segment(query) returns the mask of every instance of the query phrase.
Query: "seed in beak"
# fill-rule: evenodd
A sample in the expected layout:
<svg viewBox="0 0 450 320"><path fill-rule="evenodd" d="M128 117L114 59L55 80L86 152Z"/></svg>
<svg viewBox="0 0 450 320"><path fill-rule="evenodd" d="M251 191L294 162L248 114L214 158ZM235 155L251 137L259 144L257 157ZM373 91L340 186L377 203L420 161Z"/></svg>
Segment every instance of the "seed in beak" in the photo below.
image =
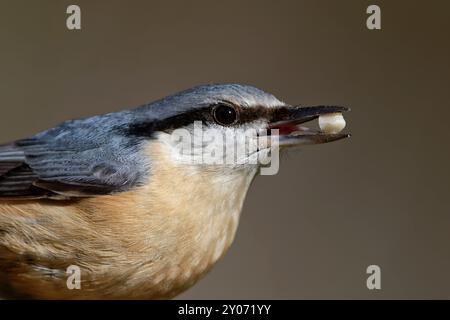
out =
<svg viewBox="0 0 450 320"><path fill-rule="evenodd" d="M330 134L334 134L338 133L344 129L346 125L345 119L341 113L329 113L327 114L323 114L319 116L318 123L321 130L325 133Z"/></svg>

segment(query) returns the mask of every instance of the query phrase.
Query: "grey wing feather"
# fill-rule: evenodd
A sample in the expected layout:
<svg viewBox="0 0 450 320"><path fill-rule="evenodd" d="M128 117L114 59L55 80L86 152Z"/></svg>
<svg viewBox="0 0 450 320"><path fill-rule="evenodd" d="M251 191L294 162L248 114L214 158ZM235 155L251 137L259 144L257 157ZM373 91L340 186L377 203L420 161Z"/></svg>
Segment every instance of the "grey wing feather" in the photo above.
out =
<svg viewBox="0 0 450 320"><path fill-rule="evenodd" d="M15 168L19 166L23 163L24 159L24 155L23 151L19 150L13 145L3 145L5 146L0 146L0 175L2 175Z"/></svg>
<svg viewBox="0 0 450 320"><path fill-rule="evenodd" d="M25 163L25 153L13 144L6 145L0 146L0 197L7 197L14 198L18 196L25 197L35 197L44 192L40 192L33 186L33 182L38 178Z"/></svg>
<svg viewBox="0 0 450 320"><path fill-rule="evenodd" d="M142 141L122 134L120 128L126 125L122 116L110 114L81 120L68 121L60 126L38 134L28 139L19 140L11 144L0 146L0 198L24 199L33 198L55 198L55 199L101 195L125 191L143 182L147 174L148 164L140 151Z"/></svg>

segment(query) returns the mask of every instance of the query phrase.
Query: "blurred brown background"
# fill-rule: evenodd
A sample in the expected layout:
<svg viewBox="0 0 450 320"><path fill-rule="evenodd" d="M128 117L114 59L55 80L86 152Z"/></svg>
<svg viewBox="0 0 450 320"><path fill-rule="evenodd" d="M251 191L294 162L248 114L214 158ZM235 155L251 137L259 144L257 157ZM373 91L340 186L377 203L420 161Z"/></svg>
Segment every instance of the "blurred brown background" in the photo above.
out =
<svg viewBox="0 0 450 320"><path fill-rule="evenodd" d="M346 118L352 139L327 145L310 147L284 158L279 175L257 177L246 201L236 241L224 259L199 283L180 297L185 298L302 298L450 298L450 152L449 147L450 17L448 1L316 1L10 1L0 0L0 142L21 138L55 125L66 119L89 116L136 106L195 85L213 82L235 82L251 84L271 92L286 102L306 104L343 104L353 108ZM66 6L77 3L82 9L82 31L66 30ZM369 31L366 27L366 7L371 4L379 4L382 11L382 31ZM382 272L382 290L369 291L366 287L366 267L371 264L380 265Z"/></svg>

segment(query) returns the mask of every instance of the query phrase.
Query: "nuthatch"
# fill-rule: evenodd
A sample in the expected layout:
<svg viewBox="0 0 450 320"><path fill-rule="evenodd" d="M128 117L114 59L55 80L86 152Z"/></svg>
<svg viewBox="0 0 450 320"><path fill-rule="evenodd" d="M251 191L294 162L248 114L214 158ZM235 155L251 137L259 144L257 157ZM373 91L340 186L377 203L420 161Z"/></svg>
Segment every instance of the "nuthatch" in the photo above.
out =
<svg viewBox="0 0 450 320"><path fill-rule="evenodd" d="M344 112L347 108L330 106L298 107L285 104L272 95L250 86L235 84L199 86L134 109L65 122L58 126L30 137L0 146L0 292L2 296L15 298L112 299L130 299L171 298L194 284L228 249L235 235L241 210L249 185L260 168L260 163L217 164L187 163L180 157L171 135L175 130L184 128L190 133L195 122L228 134L237 128L262 130L278 129L279 147L334 141L349 136L342 133L328 133L303 127L302 123L327 114ZM80 271L81 289L69 290L67 268L75 265ZM204 141L193 146L202 152L214 142ZM256 153L266 152L270 145L265 149L257 149Z"/></svg>

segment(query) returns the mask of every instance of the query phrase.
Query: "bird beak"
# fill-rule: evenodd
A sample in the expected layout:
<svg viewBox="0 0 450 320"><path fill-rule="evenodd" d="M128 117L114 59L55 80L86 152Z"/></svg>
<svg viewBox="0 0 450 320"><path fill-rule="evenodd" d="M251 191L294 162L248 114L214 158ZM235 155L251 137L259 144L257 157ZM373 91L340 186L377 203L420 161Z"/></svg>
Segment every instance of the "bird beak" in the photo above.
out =
<svg viewBox="0 0 450 320"><path fill-rule="evenodd" d="M284 147L313 144L320 144L339 140L345 138L350 137L350 134L344 133L332 133L324 132L320 129L316 130L300 125L309 122L323 115L350 111L349 108L337 106L326 106L292 107L281 107L275 110L272 119L268 127L269 131L274 132L270 129L278 129L279 139L279 146Z"/></svg>

